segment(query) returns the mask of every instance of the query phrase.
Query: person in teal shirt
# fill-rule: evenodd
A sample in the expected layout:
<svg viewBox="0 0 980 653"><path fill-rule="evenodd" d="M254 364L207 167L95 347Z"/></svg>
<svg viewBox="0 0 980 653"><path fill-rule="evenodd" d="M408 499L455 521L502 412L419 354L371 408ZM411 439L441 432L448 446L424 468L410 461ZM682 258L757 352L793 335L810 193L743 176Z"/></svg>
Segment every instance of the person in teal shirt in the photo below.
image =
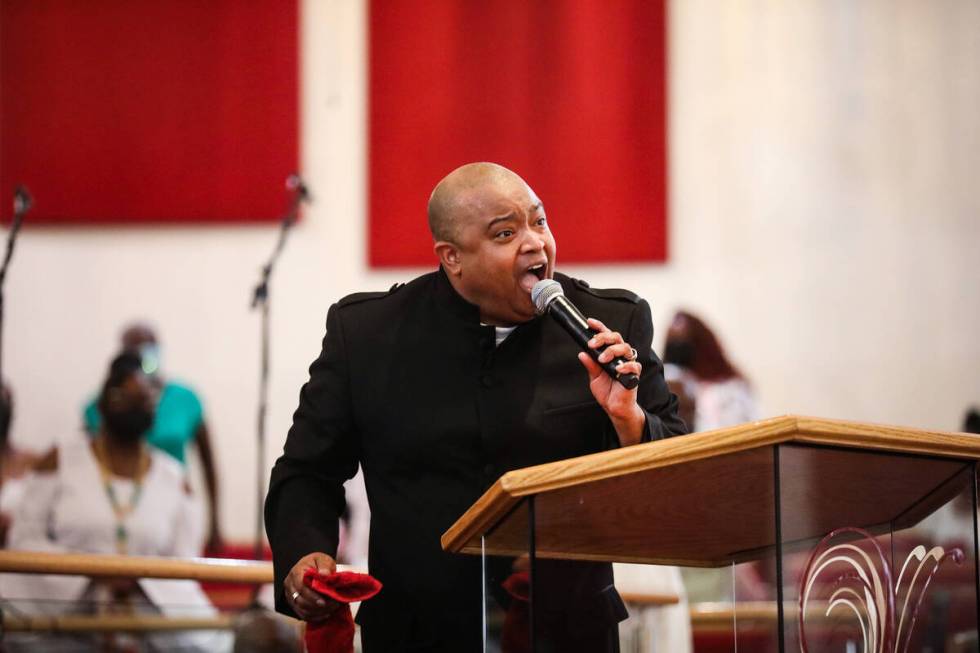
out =
<svg viewBox="0 0 980 653"><path fill-rule="evenodd" d="M207 492L209 512L209 528L206 546L208 550L214 552L222 546L218 516L216 475L209 433L205 422L202 403L194 391L188 386L164 379L160 372L159 345L154 331L148 325L136 323L127 327L122 334L122 350L137 353L141 357L144 371L158 387L160 394L153 425L146 435L147 442L169 454L182 463L186 465L186 451L189 444L193 443L197 445ZM92 437L99 432L102 419L94 398L85 407L83 412L84 428Z"/></svg>

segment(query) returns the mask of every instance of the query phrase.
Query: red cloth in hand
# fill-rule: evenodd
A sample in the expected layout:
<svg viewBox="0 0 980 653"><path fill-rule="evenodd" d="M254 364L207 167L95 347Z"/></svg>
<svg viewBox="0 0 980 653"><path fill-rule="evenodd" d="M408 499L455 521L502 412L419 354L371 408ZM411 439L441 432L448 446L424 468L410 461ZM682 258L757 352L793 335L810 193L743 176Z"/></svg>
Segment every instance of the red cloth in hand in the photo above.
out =
<svg viewBox="0 0 980 653"><path fill-rule="evenodd" d="M307 625L305 637L306 646L308 653L352 653L355 626L348 603L370 599L376 595L382 587L381 583L370 575L345 571L325 574L312 567L304 572L303 583L325 597L344 604L336 608L325 621Z"/></svg>

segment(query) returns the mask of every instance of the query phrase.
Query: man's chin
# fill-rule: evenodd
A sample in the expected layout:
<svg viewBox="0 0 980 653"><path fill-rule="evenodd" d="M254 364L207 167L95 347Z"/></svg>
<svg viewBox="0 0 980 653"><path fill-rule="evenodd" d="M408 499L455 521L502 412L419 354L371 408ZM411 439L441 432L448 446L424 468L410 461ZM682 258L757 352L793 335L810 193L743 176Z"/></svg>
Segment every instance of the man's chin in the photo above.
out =
<svg viewBox="0 0 980 653"><path fill-rule="evenodd" d="M537 316L537 312L531 298L529 292L523 299L524 299L515 312L519 314L521 322L527 322L532 320Z"/></svg>
<svg viewBox="0 0 980 653"><path fill-rule="evenodd" d="M501 322L506 325L512 326L532 321L538 316L530 303L526 306L516 307L512 307L507 316L502 317Z"/></svg>

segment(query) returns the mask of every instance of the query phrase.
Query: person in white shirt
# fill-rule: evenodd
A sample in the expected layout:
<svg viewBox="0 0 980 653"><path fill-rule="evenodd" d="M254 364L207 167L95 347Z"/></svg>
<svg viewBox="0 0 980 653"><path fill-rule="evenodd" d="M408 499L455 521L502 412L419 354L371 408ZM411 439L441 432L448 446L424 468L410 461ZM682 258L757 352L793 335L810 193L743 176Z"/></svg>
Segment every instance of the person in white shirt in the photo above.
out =
<svg viewBox="0 0 980 653"><path fill-rule="evenodd" d="M753 390L745 377L728 359L717 337L703 321L689 312L681 310L676 313L668 330L664 353L665 365L673 366L671 373L684 383L694 400L694 422L691 426L694 433L740 424L758 419L759 413Z"/></svg>
<svg viewBox="0 0 980 653"><path fill-rule="evenodd" d="M97 404L103 416L103 428L93 440L81 434L58 445L25 481L24 498L15 509L7 543L11 549L54 552L188 557L198 555L202 505L191 496L182 466L166 454L147 446L144 435L154 420L155 388L142 370L140 357L126 352L114 358ZM169 616L213 616L217 614L196 582L180 580L137 579L91 579L87 577L4 574L0 578L0 596L23 612L46 614L73 612L104 613L160 612ZM231 645L227 634L202 633L153 635L154 644L166 650L220 650ZM45 650L52 650L53 643L44 641ZM16 644L6 637L5 646ZM78 651L77 638L71 644Z"/></svg>

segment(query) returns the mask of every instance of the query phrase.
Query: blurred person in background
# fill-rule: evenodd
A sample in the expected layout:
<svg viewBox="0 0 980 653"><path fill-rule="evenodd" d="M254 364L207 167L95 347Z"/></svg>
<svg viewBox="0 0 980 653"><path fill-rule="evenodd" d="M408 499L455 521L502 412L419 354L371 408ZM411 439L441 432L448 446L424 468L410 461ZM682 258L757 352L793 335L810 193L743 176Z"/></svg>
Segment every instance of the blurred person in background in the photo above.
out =
<svg viewBox="0 0 980 653"><path fill-rule="evenodd" d="M161 371L161 353L158 339L153 329L148 324L136 322L126 327L121 336L122 350L140 356L143 369L157 390L159 398L152 426L147 434L147 443L169 454L182 464L186 466L186 450L189 443L196 443L207 493L209 525L205 545L208 552L215 553L221 549L223 542L221 535L217 495L217 478L209 432L204 418L202 402L190 387L165 378ZM83 417L86 431L91 435L96 435L101 425L101 417L94 398L85 407Z"/></svg>
<svg viewBox="0 0 980 653"><path fill-rule="evenodd" d="M6 384L0 387L0 547L5 546L12 513L14 508L23 496L24 480L26 475L39 458L34 454L14 447L10 440L10 429L13 418L13 394Z"/></svg>
<svg viewBox="0 0 980 653"><path fill-rule="evenodd" d="M695 385L692 379L681 370L673 365L665 365L665 377L669 389L678 398L678 415L692 431L695 418L695 401L694 397Z"/></svg>
<svg viewBox="0 0 980 653"><path fill-rule="evenodd" d="M751 386L742 374L730 363L717 338L704 322L692 314L683 310L676 313L668 330L664 353L664 364L673 368L664 372L668 380L680 383L693 400L693 417L692 432L712 430L756 420L759 412Z"/></svg>
<svg viewBox="0 0 980 653"><path fill-rule="evenodd" d="M201 505L191 496L183 468L172 457L146 444L145 435L152 424L158 399L155 383L143 370L142 357L126 351L114 358L96 404L102 418L100 430L94 438L75 437L60 443L38 465L25 482L25 499L16 506L9 534L10 548L33 551L195 557L200 539ZM159 612L172 616L212 616L216 613L196 582L187 580L115 579L17 574L0 575L0 594L13 605L30 605L41 614L72 611L124 613ZM163 634L150 637L163 650L205 650L228 636L203 632L188 634ZM108 641L108 647L123 645L117 641ZM25 637L31 643L38 644L34 635ZM51 642L42 643L47 651Z"/></svg>

